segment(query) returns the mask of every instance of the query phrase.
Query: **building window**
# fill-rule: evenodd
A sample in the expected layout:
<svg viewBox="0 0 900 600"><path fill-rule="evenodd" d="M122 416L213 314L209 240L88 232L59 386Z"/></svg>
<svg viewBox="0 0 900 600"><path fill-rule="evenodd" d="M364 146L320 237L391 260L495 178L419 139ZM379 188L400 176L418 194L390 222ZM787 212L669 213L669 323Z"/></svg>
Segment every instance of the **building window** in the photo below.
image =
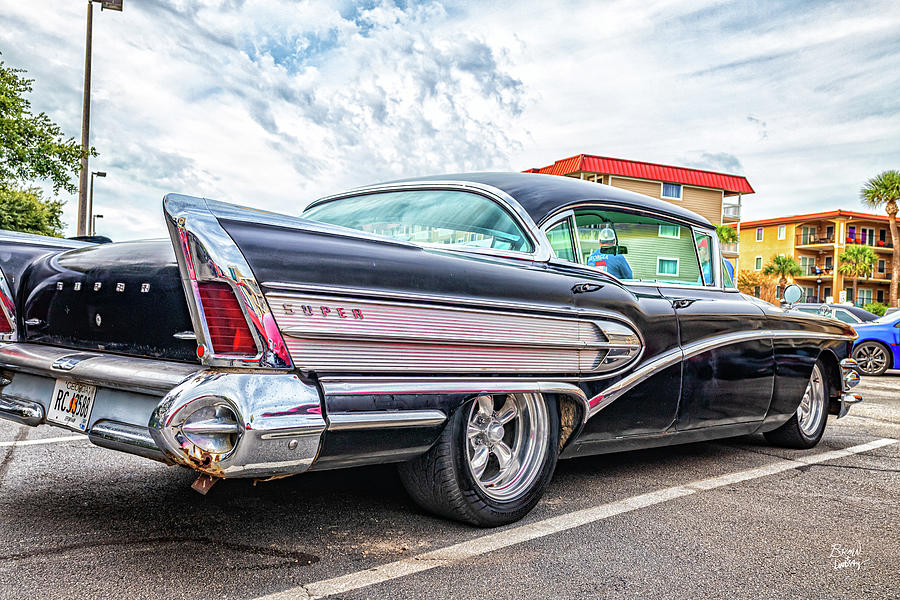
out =
<svg viewBox="0 0 900 600"><path fill-rule="evenodd" d="M780 240L784 240L786 236L786 226L784 225L780 225L778 226L777 235L777 239Z"/></svg>
<svg viewBox="0 0 900 600"><path fill-rule="evenodd" d="M754 286L754 296L758 298L762 297L761 296L761 287L759 286Z"/></svg>
<svg viewBox="0 0 900 600"><path fill-rule="evenodd" d="M755 256L754 268L757 272L758 271L762 270L762 260L763 260L761 256L757 256L756 258Z"/></svg>
<svg viewBox="0 0 900 600"><path fill-rule="evenodd" d="M845 288L846 301L849 302L853 302L853 291L852 287L847 287L849 288Z"/></svg>
<svg viewBox="0 0 900 600"><path fill-rule="evenodd" d="M886 241L886 230L884 229L880 229L879 232L879 241L884 242Z"/></svg>
<svg viewBox="0 0 900 600"><path fill-rule="evenodd" d="M825 269L829 270L833 268L833 256L826 256L825 259Z"/></svg>
<svg viewBox="0 0 900 600"><path fill-rule="evenodd" d="M883 275L885 272L886 265L885 260L881 259L879 259L877 265L877 271L878 273Z"/></svg>
<svg viewBox="0 0 900 600"><path fill-rule="evenodd" d="M775 292L776 299L777 298L781 298L782 294L782 290L780 285L776 285Z"/></svg>
<svg viewBox="0 0 900 600"><path fill-rule="evenodd" d="M756 242L763 241L763 228L757 228L756 231Z"/></svg>
<svg viewBox="0 0 900 600"><path fill-rule="evenodd" d="M671 238L680 239L681 226L675 225L666 225L660 224L658 230L658 237Z"/></svg>
<svg viewBox="0 0 900 600"><path fill-rule="evenodd" d="M832 296L831 289L831 287L825 287L823 291L823 294L826 301L828 301L828 298Z"/></svg>
<svg viewBox="0 0 900 600"><path fill-rule="evenodd" d="M884 291L879 289L880 290L877 290L876 296L877 302L882 303L884 303Z"/></svg>
<svg viewBox="0 0 900 600"><path fill-rule="evenodd" d="M678 276L679 270L679 258L670 258L658 257L657 262L657 275L663 275Z"/></svg>
<svg viewBox="0 0 900 600"><path fill-rule="evenodd" d="M662 198L673 199L682 199L682 187L680 184L662 183L662 192L661 194Z"/></svg>

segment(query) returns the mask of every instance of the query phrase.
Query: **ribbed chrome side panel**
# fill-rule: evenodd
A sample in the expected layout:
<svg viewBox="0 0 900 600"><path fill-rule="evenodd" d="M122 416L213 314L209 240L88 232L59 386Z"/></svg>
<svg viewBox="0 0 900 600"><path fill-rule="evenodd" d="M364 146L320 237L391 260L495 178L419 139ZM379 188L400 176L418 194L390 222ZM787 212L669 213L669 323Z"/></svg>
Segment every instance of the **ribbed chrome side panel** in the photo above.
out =
<svg viewBox="0 0 900 600"><path fill-rule="evenodd" d="M483 309L306 294L270 293L267 298L295 365L303 369L322 371L387 372L400 370L431 373L556 373L605 372L623 367L640 353L642 343L636 332L623 323L604 319L518 313L510 311Z"/></svg>

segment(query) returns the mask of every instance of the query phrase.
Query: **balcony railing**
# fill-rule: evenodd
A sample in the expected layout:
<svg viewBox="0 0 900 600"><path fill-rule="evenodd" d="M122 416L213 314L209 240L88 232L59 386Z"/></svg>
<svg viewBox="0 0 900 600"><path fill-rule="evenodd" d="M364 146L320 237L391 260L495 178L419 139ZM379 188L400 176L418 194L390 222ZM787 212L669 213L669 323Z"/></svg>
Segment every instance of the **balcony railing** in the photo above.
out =
<svg viewBox="0 0 900 600"><path fill-rule="evenodd" d="M801 265L802 270L800 276L808 277L811 276L827 277L832 275L833 269L830 267L819 267L815 265L811 265Z"/></svg>
<svg viewBox="0 0 900 600"><path fill-rule="evenodd" d="M732 253L736 254L739 253L739 244L736 242L732 242L728 243L724 243L720 244L721 251L724 253Z"/></svg>
<svg viewBox="0 0 900 600"><path fill-rule="evenodd" d="M733 219L736 220L740 220L741 210L740 205L732 204L724 204L722 209L723 211L723 218Z"/></svg>
<svg viewBox="0 0 900 600"><path fill-rule="evenodd" d="M883 279L890 280L892 276L892 271L875 271L871 277L877 279Z"/></svg>
<svg viewBox="0 0 900 600"><path fill-rule="evenodd" d="M868 240L864 241L859 237L850 237L848 236L845 241L847 245L867 245L876 249L892 249L893 245L891 241L873 240Z"/></svg>
<svg viewBox="0 0 900 600"><path fill-rule="evenodd" d="M800 245L821 244L835 244L835 238L834 234L828 235L818 235L814 233L801 233L796 233L795 240L795 245L800 246Z"/></svg>

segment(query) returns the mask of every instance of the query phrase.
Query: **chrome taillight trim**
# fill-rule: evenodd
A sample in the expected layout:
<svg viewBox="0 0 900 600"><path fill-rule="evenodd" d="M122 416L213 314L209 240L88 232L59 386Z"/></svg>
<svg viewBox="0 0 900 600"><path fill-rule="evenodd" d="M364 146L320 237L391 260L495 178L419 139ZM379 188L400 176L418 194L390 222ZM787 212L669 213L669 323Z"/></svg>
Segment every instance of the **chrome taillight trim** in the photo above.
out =
<svg viewBox="0 0 900 600"><path fill-rule="evenodd" d="M0 268L0 319L5 319L9 324L11 331L4 333L0 333L0 341L15 341L17 332L16 313L15 306L11 292L2 268Z"/></svg>
<svg viewBox="0 0 900 600"><path fill-rule="evenodd" d="M169 193L163 200L164 216L175 250L198 345L205 349L200 358L203 365L218 367L263 367L285 369L292 368L292 362L284 341L250 266L234 241L223 228L211 210L206 199ZM259 352L253 357L218 353L213 349L197 283L205 281L218 281L227 283L235 293Z"/></svg>

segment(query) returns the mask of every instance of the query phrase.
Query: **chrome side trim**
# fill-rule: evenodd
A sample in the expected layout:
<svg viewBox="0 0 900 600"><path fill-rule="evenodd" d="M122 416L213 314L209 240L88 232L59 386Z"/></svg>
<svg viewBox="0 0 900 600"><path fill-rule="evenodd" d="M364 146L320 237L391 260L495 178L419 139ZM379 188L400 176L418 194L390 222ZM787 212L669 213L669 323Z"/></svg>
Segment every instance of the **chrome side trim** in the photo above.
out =
<svg viewBox="0 0 900 600"><path fill-rule="evenodd" d="M27 343L13 343L0 346L0 366L14 370L53 378L64 377L99 386L142 393L156 394L165 393L201 369L199 365L92 352L74 351L70 349ZM69 370L53 369L54 364L67 365L76 362ZM63 361L67 357L74 357L72 362Z"/></svg>
<svg viewBox="0 0 900 600"><path fill-rule="evenodd" d="M33 427L38 425L44 420L44 412L43 408L39 403L27 400L5 396L0 396L0 417L9 420Z"/></svg>
<svg viewBox="0 0 900 600"><path fill-rule="evenodd" d="M8 323L11 329L11 332L0 333L0 342L7 341L15 341L17 338L17 324L15 304L6 278L3 272L2 266L0 266L0 318Z"/></svg>
<svg viewBox="0 0 900 600"><path fill-rule="evenodd" d="M290 357L250 266L234 241L219 223L210 206L229 207L205 199L173 194L168 194L163 201L165 220L175 249L188 306L198 343L204 350L198 353L204 365L212 366L291 368ZM217 353L212 345L199 291L198 283L203 281L218 281L227 283L235 293L257 346L257 356L245 357Z"/></svg>
<svg viewBox="0 0 900 600"><path fill-rule="evenodd" d="M588 403L590 411L589 418L655 373L682 361L719 347L760 339L786 338L807 339L827 339L848 340L853 339L850 335L831 334L798 330L758 330L756 331L740 332L711 337L665 352L650 360L590 399Z"/></svg>
<svg viewBox="0 0 900 600"><path fill-rule="evenodd" d="M386 290L373 290L321 284L306 284L289 282L267 281L260 284L264 287L279 290L317 293L365 299L380 299L432 303L445 305L449 308L455 307L466 308L470 306L514 310L535 313L547 312L570 317L577 316L587 318L597 316L617 319L633 327L633 323L616 312L597 309L589 309L566 306L503 300L498 300L449 295L427 294L411 292Z"/></svg>
<svg viewBox="0 0 900 600"><path fill-rule="evenodd" d="M468 373L603 373L619 371L638 358L644 347L635 327L624 324L624 319L588 319L573 315L548 315L522 311L493 311L479 308L314 295L270 293L265 296L274 310L273 315L284 335L294 363L298 368L309 371L362 373L373 372Z"/></svg>
<svg viewBox="0 0 900 600"><path fill-rule="evenodd" d="M147 428L109 420L96 422L88 433L88 437L92 443L98 446L141 456L163 462L170 462L156 444Z"/></svg>
<svg viewBox="0 0 900 600"><path fill-rule="evenodd" d="M375 380L363 378L351 378L333 379L323 378L319 381L326 399L330 396L356 395L411 394L473 394L523 393L538 392L546 394L560 394L572 397L582 405L585 422L590 408L585 392L573 384L551 381L542 381L519 379L455 379L421 378Z"/></svg>
<svg viewBox="0 0 900 600"><path fill-rule="evenodd" d="M449 180L435 180L433 181L418 181L380 184L358 188L342 193L318 199L307 205L304 211L320 204L346 198L382 192L426 190L446 190L476 193L497 203L517 220L536 248L533 253L516 253L473 248L447 247L428 245L422 247L435 248L452 252L486 254L504 257L525 257L540 262L546 262L554 255L546 237L531 217L510 195L496 187L480 183Z"/></svg>
<svg viewBox="0 0 900 600"><path fill-rule="evenodd" d="M411 411L382 411L339 413L329 413L327 431L367 430L376 429L390 429L412 427L432 427L442 425L448 417L440 410L413 410Z"/></svg>

